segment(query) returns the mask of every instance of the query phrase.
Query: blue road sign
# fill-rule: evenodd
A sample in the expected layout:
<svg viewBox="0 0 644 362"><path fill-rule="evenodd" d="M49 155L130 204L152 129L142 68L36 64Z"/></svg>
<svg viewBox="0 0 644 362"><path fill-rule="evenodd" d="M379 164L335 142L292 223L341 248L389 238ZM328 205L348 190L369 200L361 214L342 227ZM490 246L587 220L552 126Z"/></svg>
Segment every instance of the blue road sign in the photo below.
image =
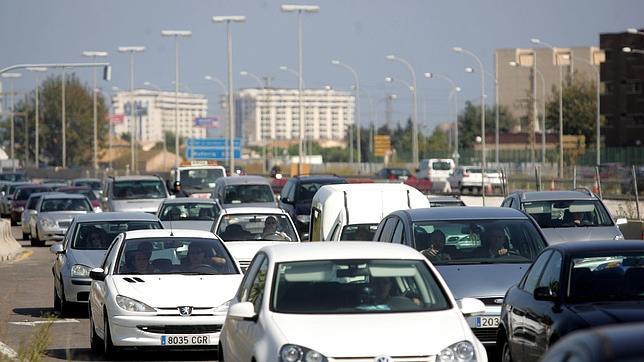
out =
<svg viewBox="0 0 644 362"><path fill-rule="evenodd" d="M204 160L208 159L213 160L227 160L229 157L229 145L225 138L188 138L186 144L185 158L193 160ZM234 147L234 159L241 159L241 139L237 138L233 141Z"/></svg>
<svg viewBox="0 0 644 362"><path fill-rule="evenodd" d="M228 140L224 138L188 138L186 143L187 147L204 148L219 148L228 147ZM234 138L234 147L237 148L241 146L241 138Z"/></svg>

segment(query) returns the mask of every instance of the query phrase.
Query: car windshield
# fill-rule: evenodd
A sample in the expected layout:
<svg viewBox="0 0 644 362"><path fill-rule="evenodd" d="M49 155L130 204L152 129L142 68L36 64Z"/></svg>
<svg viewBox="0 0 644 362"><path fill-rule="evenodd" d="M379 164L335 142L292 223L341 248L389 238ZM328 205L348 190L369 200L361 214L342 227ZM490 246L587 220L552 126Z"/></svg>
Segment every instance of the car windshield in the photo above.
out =
<svg viewBox="0 0 644 362"><path fill-rule="evenodd" d="M451 170L451 163L443 161L437 161L432 163L432 169L434 170L447 171Z"/></svg>
<svg viewBox="0 0 644 362"><path fill-rule="evenodd" d="M340 240L345 241L369 241L373 240L374 235L377 228L378 224L354 224L350 225L343 226L342 232L340 236Z"/></svg>
<svg viewBox="0 0 644 362"><path fill-rule="evenodd" d="M73 185L76 186L90 187L93 190L100 190L101 188L101 183L100 181L86 180L76 180L78 181L74 181Z"/></svg>
<svg viewBox="0 0 644 362"><path fill-rule="evenodd" d="M212 203L171 203L169 204L164 204L158 216L163 221L194 221L198 220L203 221L213 221L216 213L216 206Z"/></svg>
<svg viewBox="0 0 644 362"><path fill-rule="evenodd" d="M435 265L446 264L466 264L531 263L546 245L534 224L528 220L514 219L507 220L497 219L495 220L462 220L426 221L413 223L415 247Z"/></svg>
<svg viewBox="0 0 644 362"><path fill-rule="evenodd" d="M224 241L243 241L256 240L279 241L297 241L296 233L292 226L290 219L287 214L261 214L250 213L246 214L236 214L224 215L221 219L215 233L221 237Z"/></svg>
<svg viewBox="0 0 644 362"><path fill-rule="evenodd" d="M113 187L114 199L158 199L167 197L164 184L158 180L128 180L126 181L115 181Z"/></svg>
<svg viewBox="0 0 644 362"><path fill-rule="evenodd" d="M224 172L221 168L207 169L200 168L202 169L188 169L180 170L180 180L182 188L199 189L214 189L216 179L224 176Z"/></svg>
<svg viewBox="0 0 644 362"><path fill-rule="evenodd" d="M11 173L7 174L0 174L0 181L13 181L11 182L18 181L28 181L28 178L23 174L14 174Z"/></svg>
<svg viewBox="0 0 644 362"><path fill-rule="evenodd" d="M92 210L91 206L86 199L80 199L60 198L55 199L46 199L42 201L40 208L40 212L72 211L83 211L88 212Z"/></svg>
<svg viewBox="0 0 644 362"><path fill-rule="evenodd" d="M82 250L106 250L117 235L123 232L135 230L156 229L160 229L162 225L157 221L98 221L96 222L90 222L80 223L75 232L72 238L72 248Z"/></svg>
<svg viewBox="0 0 644 362"><path fill-rule="evenodd" d="M240 274L232 258L218 239L169 237L167 238L146 238L126 240L121 247L118 264L114 274L141 274L145 275L164 274L210 275L227 274Z"/></svg>
<svg viewBox="0 0 644 362"><path fill-rule="evenodd" d="M535 219L541 228L558 228L581 227L608 226L613 226L613 221L599 200L567 200L563 201L546 201L522 202L522 208Z"/></svg>
<svg viewBox="0 0 644 362"><path fill-rule="evenodd" d="M296 199L297 203L311 203L312 199L319 188L325 185L331 184L335 184L344 183L344 181L340 180L329 180L324 182L303 182L298 185L296 192Z"/></svg>
<svg viewBox="0 0 644 362"><path fill-rule="evenodd" d="M361 260L330 260L287 262L277 264L274 284L271 295L271 309L276 312L283 313L312 314L353 314L433 311L449 309L451 305L436 278L423 260L381 260L363 259Z"/></svg>
<svg viewBox="0 0 644 362"><path fill-rule="evenodd" d="M274 202L274 197L272 189L269 185L260 184L258 185L245 184L243 185L229 185L225 187L223 204L259 203Z"/></svg>
<svg viewBox="0 0 644 362"><path fill-rule="evenodd" d="M90 189L66 189L62 188L64 189L59 189L58 191L71 194L80 194L85 196L91 201L97 200L98 199L95 193Z"/></svg>
<svg viewBox="0 0 644 362"><path fill-rule="evenodd" d="M640 252L634 253L627 253L614 252L601 255L594 254L586 256L580 255L571 257L570 270L566 296L567 300L574 302L593 302L617 300L644 300L644 253Z"/></svg>
<svg viewBox="0 0 644 362"><path fill-rule="evenodd" d="M44 192L51 191L51 189L49 188L21 188L16 191L15 200L27 200L32 193L39 192Z"/></svg>

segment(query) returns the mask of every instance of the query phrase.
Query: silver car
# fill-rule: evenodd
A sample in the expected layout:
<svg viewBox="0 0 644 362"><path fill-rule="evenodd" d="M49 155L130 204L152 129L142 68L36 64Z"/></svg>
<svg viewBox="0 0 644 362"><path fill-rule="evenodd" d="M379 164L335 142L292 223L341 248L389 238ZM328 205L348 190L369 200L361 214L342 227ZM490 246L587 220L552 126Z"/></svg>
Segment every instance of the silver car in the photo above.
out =
<svg viewBox="0 0 644 362"><path fill-rule="evenodd" d="M167 189L162 178L158 176L121 176L108 178L105 184L101 201L101 207L103 211L118 211L125 212L140 211L155 214L163 200L170 197Z"/></svg>
<svg viewBox="0 0 644 362"><path fill-rule="evenodd" d="M115 212L113 213L90 213L77 216L69 227L69 231L62 242L53 244L49 250L56 255L52 269L54 280L54 308L64 316L75 303L87 303L88 299L91 281L89 277L89 271L93 268L100 266L106 252L111 243L118 234L131 230L159 229L163 228L157 217L148 213L134 212L129 213Z"/></svg>
<svg viewBox="0 0 644 362"><path fill-rule="evenodd" d="M79 215L93 212L90 202L84 195L59 193L52 192L43 194L36 206L36 215L30 219L30 224L31 244L44 246L45 242L49 240L62 240L74 217Z"/></svg>
<svg viewBox="0 0 644 362"><path fill-rule="evenodd" d="M484 314L466 318L468 323L479 340L485 345L495 346L496 342L496 335L504 295L510 286L518 283L532 262L547 245L545 238L532 218L521 211L497 207L441 207L431 208L402 210L391 213L381 221L375 234L374 241L400 243L413 247L427 257L438 269L456 299L468 297L478 299L484 302L486 309Z"/></svg>
<svg viewBox="0 0 644 362"><path fill-rule="evenodd" d="M186 229L210 231L214 222L219 216L221 209L217 201L211 199L189 198L176 198L174 199L166 199L158 209L157 216L161 221L165 228L178 229Z"/></svg>
<svg viewBox="0 0 644 362"><path fill-rule="evenodd" d="M626 219L620 219L614 220L601 200L588 190L582 189L578 191L550 191L530 192L518 191L510 194L500 206L522 210L532 216L542 229L549 243L556 243L570 241L593 240L618 240L624 238L617 225L626 223Z"/></svg>
<svg viewBox="0 0 644 362"><path fill-rule="evenodd" d="M218 178L215 182L215 188L212 194L214 199L218 200L223 208L244 207L274 207L278 206L270 184L266 178L259 176L235 176L233 177L224 177Z"/></svg>
<svg viewBox="0 0 644 362"><path fill-rule="evenodd" d="M38 214L37 213L36 208L41 197L44 193L32 193L28 199L24 209L21 215L21 219L22 239L26 240L30 239L30 233L31 235L30 226L30 222L31 218Z"/></svg>

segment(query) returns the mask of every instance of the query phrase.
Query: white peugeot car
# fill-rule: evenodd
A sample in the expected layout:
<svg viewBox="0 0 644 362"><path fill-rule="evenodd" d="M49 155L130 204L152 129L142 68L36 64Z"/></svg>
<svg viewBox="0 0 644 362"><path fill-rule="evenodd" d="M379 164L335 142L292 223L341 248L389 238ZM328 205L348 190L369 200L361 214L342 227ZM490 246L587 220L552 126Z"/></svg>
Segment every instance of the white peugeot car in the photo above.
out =
<svg viewBox="0 0 644 362"><path fill-rule="evenodd" d="M220 338L219 361L319 361L487 361L485 348L473 334L464 317L484 312L484 304L476 299L466 298L455 300L444 281L428 260L415 250L402 245L362 242L345 242L341 243L307 243L275 245L262 248L254 258L230 307Z"/></svg>
<svg viewBox="0 0 644 362"><path fill-rule="evenodd" d="M89 299L90 338L92 349L98 352L102 350L107 354L113 354L124 347L153 347L162 348L185 347L198 349L203 348L216 348L229 303L236 291L242 278L239 266L230 255L223 242L210 232L186 230L141 230L122 233L112 243L100 268L93 269L90 273L92 281Z"/></svg>

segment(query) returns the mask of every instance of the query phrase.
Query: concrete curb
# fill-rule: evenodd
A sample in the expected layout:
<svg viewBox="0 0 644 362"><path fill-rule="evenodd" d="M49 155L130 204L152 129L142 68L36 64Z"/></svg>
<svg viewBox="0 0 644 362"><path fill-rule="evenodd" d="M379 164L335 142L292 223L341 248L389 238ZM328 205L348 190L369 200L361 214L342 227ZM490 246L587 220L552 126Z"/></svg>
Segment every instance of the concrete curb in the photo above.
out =
<svg viewBox="0 0 644 362"><path fill-rule="evenodd" d="M12 234L11 225L9 221L5 220L0 220L0 262L5 261L11 260L21 253L22 247L15 239Z"/></svg>

